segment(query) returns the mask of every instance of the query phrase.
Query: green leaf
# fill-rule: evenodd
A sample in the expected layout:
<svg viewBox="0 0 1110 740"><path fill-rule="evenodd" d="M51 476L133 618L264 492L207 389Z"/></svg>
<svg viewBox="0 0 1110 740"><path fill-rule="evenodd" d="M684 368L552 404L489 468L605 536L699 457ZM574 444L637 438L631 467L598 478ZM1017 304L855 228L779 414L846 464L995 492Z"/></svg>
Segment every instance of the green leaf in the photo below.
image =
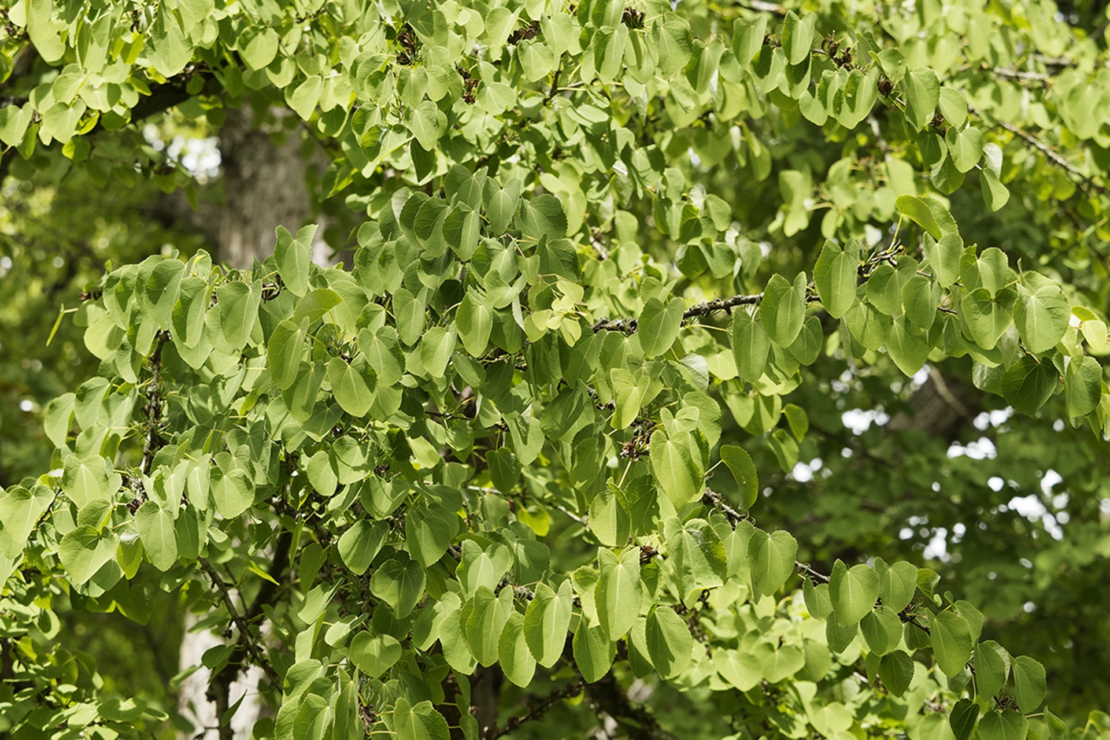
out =
<svg viewBox="0 0 1110 740"><path fill-rule="evenodd" d="M287 87L285 91L286 101L291 109L299 115L301 119L308 121L315 110L323 89L323 78L319 75L310 75L295 87Z"/></svg>
<svg viewBox="0 0 1110 740"><path fill-rule="evenodd" d="M327 363L327 377L336 400L341 408L350 415L358 418L366 416L373 402L373 396L362 374L354 367L338 357L334 357Z"/></svg>
<svg viewBox="0 0 1110 740"><path fill-rule="evenodd" d="M181 341L186 347L193 348L197 346L204 335L206 311L209 305L210 293L207 281L197 277L185 277L179 285L177 301L172 309L171 325L175 342Z"/></svg>
<svg viewBox="0 0 1110 740"><path fill-rule="evenodd" d="M402 654L402 648L398 640L389 634L374 635L368 631L359 631L351 641L348 651L351 662L363 673L372 679L377 678L390 669L400 658Z"/></svg>
<svg viewBox="0 0 1110 740"><path fill-rule="evenodd" d="M938 285L942 288L946 288L960 280L961 261L964 253L963 239L956 233L948 233L940 237L938 241L930 235L925 240L925 254L934 270Z"/></svg>
<svg viewBox="0 0 1110 740"><path fill-rule="evenodd" d="M514 610L509 616L499 640L499 661L501 668L510 682L519 687L525 688L531 683L537 663L530 650L525 639L524 624L524 615Z"/></svg>
<svg viewBox="0 0 1110 740"><path fill-rule="evenodd" d="M449 330L437 326L430 329L426 332L420 342L420 358L425 370L433 378L444 378L456 345L456 332L453 327Z"/></svg>
<svg viewBox="0 0 1110 740"><path fill-rule="evenodd" d="M615 641L624 637L628 632L639 615L642 596L642 590L640 578L640 554L637 548L628 549L617 555L605 548L599 548L598 555L600 577L596 589L596 605L600 625L610 640Z"/></svg>
<svg viewBox="0 0 1110 740"><path fill-rule="evenodd" d="M93 526L81 525L68 532L61 540L58 546L58 555L71 583L78 586L87 582L107 563L114 558L118 541L115 533L108 529L98 532Z"/></svg>
<svg viewBox="0 0 1110 740"><path fill-rule="evenodd" d="M487 454L486 461L489 466L491 480L496 488L504 494L509 494L514 490L519 480L521 469L516 457L511 450L502 447Z"/></svg>
<svg viewBox="0 0 1110 740"><path fill-rule="evenodd" d="M692 46L690 38L690 29L687 23L674 20L669 20L663 23L657 23L652 26L654 44L658 52L658 70L664 78L668 78L687 66L692 56Z"/></svg>
<svg viewBox="0 0 1110 740"><path fill-rule="evenodd" d="M159 5L157 16L149 32L150 46L148 54L152 67L165 78L172 78L181 72L192 58L193 47L183 29L177 12L167 5Z"/></svg>
<svg viewBox="0 0 1110 740"><path fill-rule="evenodd" d="M944 611L930 616L929 624L934 655L937 664L948 677L954 677L963 670L971 656L973 644L970 627L964 617L953 611Z"/></svg>
<svg viewBox="0 0 1110 740"><path fill-rule="evenodd" d="M306 294L309 288L309 279L313 241L318 227L314 224L301 228L295 237L281 225L276 228L277 241L275 249L275 262L283 284L298 298Z"/></svg>
<svg viewBox="0 0 1110 740"><path fill-rule="evenodd" d="M806 277L804 272L798 274L792 284L779 274L773 274L766 287L760 308L760 314L763 326L769 338L781 347L787 347L794 342L804 323L806 304Z"/></svg>
<svg viewBox="0 0 1110 740"><path fill-rule="evenodd" d="M903 630L898 614L883 604L864 615L860 621L860 630L872 651L879 655L884 655L893 651L901 643Z"/></svg>
<svg viewBox="0 0 1110 740"><path fill-rule="evenodd" d="M174 565L179 555L173 516L153 500L148 500L135 512L135 524L144 548L152 564L159 570L164 572Z"/></svg>
<svg viewBox="0 0 1110 740"><path fill-rule="evenodd" d="M485 353L493 327L493 314L489 307L480 299L475 291L468 291L457 311L455 323L459 335L468 353L475 358L481 357Z"/></svg>
<svg viewBox="0 0 1110 740"><path fill-rule="evenodd" d="M902 83L906 97L906 120L918 131L923 130L933 116L939 101L940 86L935 71L926 67L920 67L910 71ZM934 234L934 238L940 238L939 234Z"/></svg>
<svg viewBox="0 0 1110 740"><path fill-rule="evenodd" d="M857 243L853 240L843 247L832 241L826 240L813 270L814 284L824 306L829 315L838 319L846 313L856 301L856 292L859 264L859 249Z"/></svg>
<svg viewBox="0 0 1110 740"><path fill-rule="evenodd" d="M770 595L777 591L794 571L797 543L793 536L784 531L776 531L771 535L758 529L749 541L749 554L753 584L760 594Z"/></svg>
<svg viewBox="0 0 1110 740"><path fill-rule="evenodd" d="M878 558L875 563L875 570L879 579L879 596L884 606L888 607L896 613L901 612L911 602L917 586L917 568L910 563L904 561L900 561L888 566L882 558Z"/></svg>
<svg viewBox="0 0 1110 740"><path fill-rule="evenodd" d="M811 51L811 47L816 18L815 13L808 13L801 19L792 11L788 11L785 19L781 39L783 49L786 54L788 63L793 66L800 64L807 59Z"/></svg>
<svg viewBox="0 0 1110 740"><path fill-rule="evenodd" d="M420 147L429 152L435 151L438 140L447 127L447 118L439 109L435 103L425 100L412 109L407 122L408 126Z"/></svg>
<svg viewBox="0 0 1110 740"><path fill-rule="evenodd" d="M864 564L857 565L849 569L838 560L832 571L830 582L830 596L839 621L844 626L858 623L875 605L879 595L879 577L875 570Z"/></svg>
<svg viewBox="0 0 1110 740"><path fill-rule="evenodd" d="M556 57L551 48L545 44L537 42L523 42L517 49L517 54L521 65L521 69L526 79L531 82L536 82L550 74L555 69Z"/></svg>
<svg viewBox="0 0 1110 740"><path fill-rule="evenodd" d="M542 194L520 203L520 218L519 222L521 229L525 235L538 241L545 237L550 241L565 238L567 230L567 219L561 203L558 199L549 194Z"/></svg>
<svg viewBox="0 0 1110 740"><path fill-rule="evenodd" d="M800 363L804 365L812 365L819 357L824 341L820 319L815 316L808 316L803 323L803 327L794 341L788 348L791 355Z"/></svg>
<svg viewBox="0 0 1110 740"><path fill-rule="evenodd" d="M678 336L684 310L684 301L676 297L664 305L660 299L654 297L646 301L638 321L638 331L645 356L651 358L661 355L669 350Z"/></svg>
<svg viewBox="0 0 1110 740"><path fill-rule="evenodd" d="M1100 363L1095 358L1087 356L1070 357L1065 378L1066 414L1072 418L1085 416L1096 408L1101 400L1103 371Z"/></svg>
<svg viewBox="0 0 1110 740"><path fill-rule="evenodd" d="M1053 348L1060 341L1068 327L1071 315L1071 307L1061 288L1054 284L1048 284L1032 292L1023 292L1015 304L1013 317L1023 343L1028 350L1036 354L1041 354Z"/></svg>
<svg viewBox="0 0 1110 740"><path fill-rule="evenodd" d="M999 175L985 167L980 174L981 189L985 203L992 212L996 212L1005 206L1009 199L1010 194L1008 188L1000 182Z"/></svg>
<svg viewBox="0 0 1110 740"><path fill-rule="evenodd" d="M1003 397L1019 412L1032 416L1048 401L1059 385L1059 375L1054 365L1046 359L1039 362L1034 357L1023 355L1002 375L1001 388Z"/></svg>
<svg viewBox="0 0 1110 740"><path fill-rule="evenodd" d="M720 676L731 685L741 691L749 691L763 680L762 665L754 653L730 649L715 649L712 655L712 662Z"/></svg>
<svg viewBox="0 0 1110 740"><path fill-rule="evenodd" d="M491 589L485 586L479 586L469 604L469 615L466 620L465 631L468 643L474 656L482 666L490 666L497 662L499 654L501 636L513 607L512 586L503 587L499 595L495 595Z"/></svg>
<svg viewBox="0 0 1110 740"><path fill-rule="evenodd" d="M247 345L257 319L261 296L261 282L257 281L254 285L250 286L242 282L223 283L216 291L221 331L226 342L235 349L241 349Z"/></svg>
<svg viewBox="0 0 1110 740"><path fill-rule="evenodd" d="M376 568L369 584L371 593L389 605L397 619L402 619L409 615L424 593L425 577L423 568L403 552L397 552L388 560Z"/></svg>
<svg viewBox="0 0 1110 740"><path fill-rule="evenodd" d="M982 740L1025 740L1028 730L1028 723L1025 717L1015 710L1008 709L1002 712L988 711L981 719L978 726L978 737Z"/></svg>
<svg viewBox="0 0 1110 740"><path fill-rule="evenodd" d="M447 722L443 717L434 707L431 701L425 700L413 705L403 696L398 696L393 711L393 722L397 740L450 740L450 731Z"/></svg>
<svg viewBox="0 0 1110 740"><path fill-rule="evenodd" d="M36 52L49 64L54 64L61 60L65 53L66 45L60 40L57 27L54 23L52 18L54 6L51 0L28 0L26 14L26 30Z"/></svg>
<svg viewBox="0 0 1110 740"><path fill-rule="evenodd" d="M504 188L499 188L491 178L487 183L487 192L491 194L487 196L486 215L489 221L487 233L495 237L503 235L516 213L520 201L521 181L512 179Z"/></svg>
<svg viewBox="0 0 1110 740"><path fill-rule="evenodd" d="M733 28L734 35L733 44L733 51L737 61L743 69L749 69L753 59L763 46L766 33L767 15L757 15L750 19L738 18L735 22Z"/></svg>
<svg viewBox="0 0 1110 740"><path fill-rule="evenodd" d="M359 334L359 345L369 364L375 371L379 383L384 386L394 386L402 379L405 369L405 359L399 344L396 330L392 327L382 326L375 333L364 328ZM425 362L425 370L429 364ZM423 345L421 351L423 360Z"/></svg>
<svg viewBox="0 0 1110 740"><path fill-rule="evenodd" d="M1029 713L1039 708L1044 700L1046 692L1046 672L1044 666L1036 660L1026 656L1019 656L1013 660L1012 666L1014 685L1014 696L1022 712Z"/></svg>
<svg viewBox="0 0 1110 740"><path fill-rule="evenodd" d="M910 277L902 286L901 302L904 308L905 316L912 325L926 333L932 326L936 319L939 300L936 284L933 280L919 274Z"/></svg>
<svg viewBox="0 0 1110 740"><path fill-rule="evenodd" d="M960 700L953 707L949 719L949 723L956 740L969 740L977 726L979 715L979 707L971 700L966 698Z"/></svg>
<svg viewBox="0 0 1110 740"><path fill-rule="evenodd" d="M305 322L311 324L325 316L334 309L343 303L342 297L335 291L329 288L310 290L298 303L293 318L294 323L300 325Z"/></svg>
<svg viewBox="0 0 1110 740"><path fill-rule="evenodd" d="M954 127L949 128L946 137L946 142L952 162L958 172L965 173L974 168L978 163L982 155L983 149L982 134L974 127L969 127L960 132Z"/></svg>
<svg viewBox="0 0 1110 740"><path fill-rule="evenodd" d="M814 619L824 619L834 612L830 594L828 583L815 584L808 576L803 583L803 595L807 610Z"/></svg>
<svg viewBox="0 0 1110 740"><path fill-rule="evenodd" d="M296 382L304 352L304 344L305 334L299 326L288 320L283 320L273 329L267 349L267 357L271 372L272 379L279 389L286 390Z"/></svg>
<svg viewBox="0 0 1110 740"><path fill-rule="evenodd" d="M694 457L697 450L692 436L687 432L680 432L670 436L657 429L651 436L650 447L650 457L654 476L676 510L700 498L704 488L704 472L701 466L700 457Z"/></svg>
<svg viewBox="0 0 1110 740"><path fill-rule="evenodd" d="M279 36L273 28L266 28L265 30L251 35L249 39L245 45L241 45L239 51L245 63L253 70L261 70L270 65L276 56L279 46Z"/></svg>
<svg viewBox="0 0 1110 740"><path fill-rule="evenodd" d="M891 358L898 367L906 376L911 377L919 371L926 361L931 348L926 337L922 331L911 324L905 316L899 316L894 319L887 342L887 349Z"/></svg>
<svg viewBox="0 0 1110 740"><path fill-rule="evenodd" d="M572 615L572 593L570 580L566 580L561 584L558 594L545 583L539 583L535 590L535 597L528 605L524 618L524 632L526 643L539 664L548 669L561 658Z"/></svg>
<svg viewBox="0 0 1110 740"><path fill-rule="evenodd" d="M638 380L628 371L623 368L612 368L610 377L614 392L614 399L615 409L611 421L611 426L616 430L627 428L638 416L644 399L647 395L651 380L647 375L641 375Z"/></svg>
<svg viewBox="0 0 1110 740"><path fill-rule="evenodd" d="M741 495L741 508L745 510L750 509L757 500L759 491L757 471L749 455L743 448L732 445L723 445L720 450L721 461L725 464L737 482Z"/></svg>
<svg viewBox="0 0 1110 740"><path fill-rule="evenodd" d="M72 455L65 458L62 480L62 489L66 496L76 504L78 509L82 509L90 503L97 500L107 500L114 490L118 489L119 482L109 475L106 460L97 455L80 459Z"/></svg>
<svg viewBox="0 0 1110 740"><path fill-rule="evenodd" d="M894 696L901 697L909 687L915 672L915 664L911 656L902 651L895 651L882 657L879 666L879 675L883 683Z"/></svg>
<svg viewBox="0 0 1110 740"><path fill-rule="evenodd" d="M1013 322L1012 308L1017 297L1016 291L1003 289L993 296L987 288L979 288L966 293L960 304L961 313L971 339L984 350L992 350Z"/></svg>
<svg viewBox="0 0 1110 740"><path fill-rule="evenodd" d="M609 671L615 656L615 643L610 640L600 626L589 626L587 619L580 619L572 643L572 650L576 666L587 683L594 683L604 677Z"/></svg>
<svg viewBox="0 0 1110 740"><path fill-rule="evenodd" d="M392 303L398 335L402 343L406 345L413 345L423 332L425 319L425 306L423 301L404 288L400 288L393 293Z"/></svg>
<svg viewBox="0 0 1110 740"><path fill-rule="evenodd" d="M39 519L54 500L55 492L43 485L35 485L29 489L19 486L11 486L0 498L0 522L3 526L0 530L0 555L9 558L15 558L22 552L29 536L37 524Z"/></svg>
<svg viewBox="0 0 1110 740"><path fill-rule="evenodd" d="M211 482L211 493L217 512L226 519L234 519L250 508L254 501L254 489L251 481L243 470L234 470L225 474L221 468L216 468L212 471Z"/></svg>
<svg viewBox="0 0 1110 740"><path fill-rule="evenodd" d="M694 640L682 619L670 607L660 606L653 610L646 620L645 633L648 651L652 663L661 678L668 680L681 674L691 663Z"/></svg>
<svg viewBox="0 0 1110 740"><path fill-rule="evenodd" d="M757 381L764 373L770 351L770 341L762 325L759 315L753 316L743 309L734 312L730 335L735 363L740 376L751 383Z"/></svg>
<svg viewBox="0 0 1110 740"><path fill-rule="evenodd" d="M1010 657L1006 650L994 641L986 641L976 645L974 653L974 663L976 670L976 681L979 692L984 696L997 696L1008 680L1011 664Z"/></svg>
<svg viewBox="0 0 1110 740"><path fill-rule="evenodd" d="M356 521L338 540L338 551L343 562L356 576L362 576L367 570L384 543L388 532L387 522L381 521L372 522L364 519Z"/></svg>
<svg viewBox="0 0 1110 740"><path fill-rule="evenodd" d="M901 195L896 200L896 209L904 216L909 218L917 224L936 240L941 239L945 234L958 233L953 219L946 209L936 201L932 199L923 199L909 195Z"/></svg>

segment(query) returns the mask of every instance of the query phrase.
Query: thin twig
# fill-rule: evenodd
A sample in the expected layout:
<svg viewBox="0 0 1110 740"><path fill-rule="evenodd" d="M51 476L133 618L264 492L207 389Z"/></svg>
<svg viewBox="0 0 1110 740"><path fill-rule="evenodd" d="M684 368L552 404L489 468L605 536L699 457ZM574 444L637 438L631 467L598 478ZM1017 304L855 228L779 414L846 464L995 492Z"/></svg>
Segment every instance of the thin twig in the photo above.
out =
<svg viewBox="0 0 1110 740"><path fill-rule="evenodd" d="M252 639L248 621L238 613L226 584L204 558L198 561L219 593L223 602L229 613L231 620L236 626L239 632L239 642L250 655L254 664L261 668L273 685L280 686L282 682L269 660Z"/></svg>

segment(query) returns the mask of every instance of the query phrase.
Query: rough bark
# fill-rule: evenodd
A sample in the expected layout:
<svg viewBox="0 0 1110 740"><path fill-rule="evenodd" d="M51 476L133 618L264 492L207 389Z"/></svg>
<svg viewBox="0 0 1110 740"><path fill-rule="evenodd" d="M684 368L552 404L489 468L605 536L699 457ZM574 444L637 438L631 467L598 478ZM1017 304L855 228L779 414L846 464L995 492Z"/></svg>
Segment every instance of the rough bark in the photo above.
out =
<svg viewBox="0 0 1110 740"><path fill-rule="evenodd" d="M322 166L322 156L303 157L299 129L276 131L255 126L251 108L228 109L227 119L220 133L221 165L225 187L226 199L219 221L219 252L221 260L233 268L249 268L255 258L260 260L272 253L276 242L275 229L279 224L294 232L310 219L312 201L307 180L310 168ZM326 264L331 253L323 241L321 227L313 251L313 259L319 264ZM275 111L277 116L294 115L286 111Z"/></svg>

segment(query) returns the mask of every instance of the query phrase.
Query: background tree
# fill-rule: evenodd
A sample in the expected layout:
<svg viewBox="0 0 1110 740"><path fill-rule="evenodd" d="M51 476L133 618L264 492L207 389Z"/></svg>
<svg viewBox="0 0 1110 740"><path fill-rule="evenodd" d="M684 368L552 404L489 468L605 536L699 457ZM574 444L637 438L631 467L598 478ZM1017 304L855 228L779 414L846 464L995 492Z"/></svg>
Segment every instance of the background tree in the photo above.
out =
<svg viewBox="0 0 1110 740"><path fill-rule="evenodd" d="M87 630L91 614L121 615L142 625L190 612L227 641L204 654L221 735L255 722L228 687L248 666L277 713L257 735L953 733L960 738L1104 732L1104 21L1091 6L922 4L911 8L539 3L282 7L266 4L55 7L27 0L8 9L1 111L8 294L19 404L80 386L45 408L45 437L5 420L3 718L18 733L198 730L169 709L178 679L128 680L134 636L117 615L85 645L58 637L60 623ZM221 177L208 187L165 140L185 130L220 141ZM74 323L62 322L46 355L34 325L88 289ZM100 259L157 255L86 286ZM33 259L53 248L92 243L85 263ZM94 216L81 217L65 193L107 194ZM354 272L310 267L310 258L343 251ZM153 637L147 655L163 657L181 628ZM1046 674L1050 704L1067 722L1039 712ZM52 461L7 451L56 448Z"/></svg>

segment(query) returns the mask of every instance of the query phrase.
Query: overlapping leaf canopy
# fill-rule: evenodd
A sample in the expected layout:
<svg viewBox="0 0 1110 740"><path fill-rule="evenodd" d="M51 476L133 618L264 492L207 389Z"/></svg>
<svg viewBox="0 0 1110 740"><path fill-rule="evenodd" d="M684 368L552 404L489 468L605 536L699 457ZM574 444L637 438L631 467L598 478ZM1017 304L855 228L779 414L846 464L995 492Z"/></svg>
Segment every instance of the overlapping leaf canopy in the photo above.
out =
<svg viewBox="0 0 1110 740"><path fill-rule="evenodd" d="M810 431L803 399L823 362L906 382L926 366L970 357L974 386L1028 415L1058 411L1103 439L1110 411L1100 359L1108 349L1100 274L1077 276L1090 242L1105 238L1103 163L1110 84L1102 48L1054 18L1051 3L719 7L685 2L329 3L70 3L24 0L8 8L1 72L30 55L52 70L0 110L4 172L27 180L70 167L95 181L138 176L122 157L163 187L186 186L190 176L146 151L133 124L167 107L215 125L246 95L261 111L285 105L330 157L320 199L360 214L352 264L322 269L309 259L315 226L278 225L275 255L242 272L219 268L206 253L153 258L109 272L75 316L101 372L47 409L55 470L7 489L0 500L1 600L22 683L5 682L0 701L8 727L31 736L132 733L163 721L158 711L101 694L93 666L53 645L52 601L143 619L145 593L134 579L146 570L234 636L203 659L219 682L249 663L264 670L277 717L256 729L261 737L495 737L472 716L470 675L494 667L519 688L570 681L555 697L580 695L634 737L656 736L659 726L597 687L629 675L714 702L732 733L796 737L877 734L1010 740L1068 731L1043 704L1047 680L1041 663L981 637L984 616L925 568L880 560L810 569L789 531L758 525L760 488L753 452L791 472ZM973 244L951 206L975 198L971 221L1007 206L1014 190L1031 222L1053 223L1054 232L1008 244Z"/></svg>

